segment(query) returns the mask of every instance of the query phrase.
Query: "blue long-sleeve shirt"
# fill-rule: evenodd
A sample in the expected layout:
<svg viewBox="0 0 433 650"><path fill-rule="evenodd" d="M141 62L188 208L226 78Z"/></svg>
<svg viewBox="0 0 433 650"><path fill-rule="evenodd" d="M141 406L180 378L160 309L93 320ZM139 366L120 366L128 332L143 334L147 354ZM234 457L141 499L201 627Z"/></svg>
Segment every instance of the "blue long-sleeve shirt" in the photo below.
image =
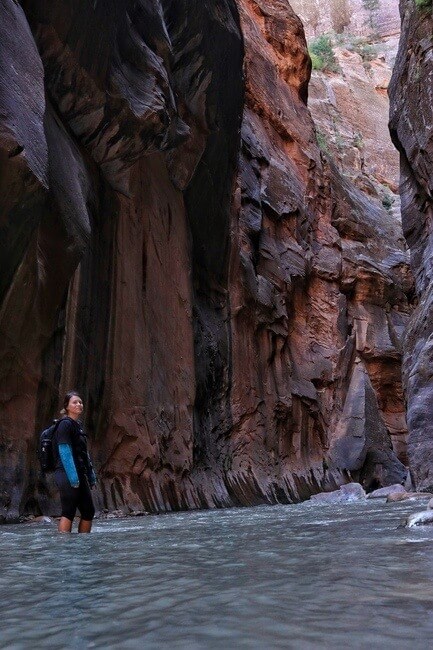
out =
<svg viewBox="0 0 433 650"><path fill-rule="evenodd" d="M59 454L65 471L68 479L72 487L79 487L79 479L73 456L72 451L71 445L63 443L59 445Z"/></svg>

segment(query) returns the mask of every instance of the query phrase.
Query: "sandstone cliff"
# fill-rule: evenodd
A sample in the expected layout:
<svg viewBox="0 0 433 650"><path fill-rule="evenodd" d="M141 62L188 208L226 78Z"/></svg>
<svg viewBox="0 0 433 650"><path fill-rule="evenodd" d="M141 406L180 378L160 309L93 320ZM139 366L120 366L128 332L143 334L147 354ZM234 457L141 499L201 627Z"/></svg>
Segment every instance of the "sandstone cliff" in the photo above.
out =
<svg viewBox="0 0 433 650"><path fill-rule="evenodd" d="M409 456L414 480L418 489L433 490L433 425L431 415L433 406L432 357L433 309L433 281L431 265L432 253L431 221L433 213L433 115L432 111L433 65L433 19L431 2L424 7L416 6L414 2L401 0L400 7L403 21L400 47L390 89L391 105L391 131L394 141L400 152L402 217L405 236L411 249L411 260L419 303L412 318L405 340L403 372L408 404Z"/></svg>
<svg viewBox="0 0 433 650"><path fill-rule="evenodd" d="M400 373L401 339L408 315L412 281L397 219L365 196L321 154L307 102L310 65L301 22L283 0L107 2L2 2L0 81L1 252L0 319L0 517L10 520L25 512L54 510L52 484L38 476L35 458L36 434L57 410L59 394L73 386L81 390L87 406L87 426L99 476L99 507L160 510L294 501L353 477L372 487L404 480L406 472L391 445L405 430ZM404 461L404 448L395 441L395 449Z"/></svg>
<svg viewBox="0 0 433 650"><path fill-rule="evenodd" d="M333 31L340 33L346 31L352 34L375 38L379 37L383 38L394 34L398 34L400 30L400 20L398 6L398 0L292 0L291 5L303 20L308 38L311 38L320 34Z"/></svg>
<svg viewBox="0 0 433 650"><path fill-rule="evenodd" d="M398 153L392 143L387 126L389 118L389 103L387 91L393 69L386 59L382 41L377 43L371 47L374 52L368 61L363 60L361 54L343 47L334 48L338 71L334 73L329 73L318 71L313 72L309 90L309 106L317 129L319 144L325 153L331 155L340 170L360 189L389 209L395 209L397 218L400 206L398 193L399 179L399 160Z"/></svg>

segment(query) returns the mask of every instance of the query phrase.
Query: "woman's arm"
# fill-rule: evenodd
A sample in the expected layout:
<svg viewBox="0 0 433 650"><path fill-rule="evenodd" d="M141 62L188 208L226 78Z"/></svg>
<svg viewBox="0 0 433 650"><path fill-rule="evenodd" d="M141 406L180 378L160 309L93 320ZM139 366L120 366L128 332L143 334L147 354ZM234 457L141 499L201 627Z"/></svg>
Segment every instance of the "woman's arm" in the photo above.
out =
<svg viewBox="0 0 433 650"><path fill-rule="evenodd" d="M79 487L79 480L78 475L72 454L72 450L71 445L63 443L58 446L59 450L59 454L68 479L72 487L76 488Z"/></svg>

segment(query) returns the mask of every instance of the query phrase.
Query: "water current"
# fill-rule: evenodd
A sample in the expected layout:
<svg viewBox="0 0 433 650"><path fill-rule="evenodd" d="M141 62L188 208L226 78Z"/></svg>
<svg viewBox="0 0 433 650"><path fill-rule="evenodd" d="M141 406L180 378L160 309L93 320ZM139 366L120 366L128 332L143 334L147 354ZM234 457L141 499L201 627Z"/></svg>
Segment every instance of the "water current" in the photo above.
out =
<svg viewBox="0 0 433 650"><path fill-rule="evenodd" d="M73 648L218 649L327 648L373 649L378 648L431 648L433 644L433 529L428 527L412 529L397 528L405 516L424 507L420 504L388 504L372 502L336 506L311 504L193 512L125 519L96 521L91 535L57 535L54 525L21 524L0 527L0 648Z"/></svg>

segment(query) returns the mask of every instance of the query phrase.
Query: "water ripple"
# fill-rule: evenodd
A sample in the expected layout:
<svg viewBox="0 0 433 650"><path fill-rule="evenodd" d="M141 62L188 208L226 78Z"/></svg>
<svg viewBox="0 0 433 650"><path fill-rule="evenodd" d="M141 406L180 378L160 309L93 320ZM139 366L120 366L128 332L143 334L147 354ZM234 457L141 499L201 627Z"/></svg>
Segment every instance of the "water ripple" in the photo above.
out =
<svg viewBox="0 0 433 650"><path fill-rule="evenodd" d="M417 508L412 504L351 504L327 507L308 504L186 513L126 520L97 521L92 535L58 536L52 527L10 526L0 528L0 595L1 599L0 648L131 648L228 649L308 648L398 649L430 647L433 630L431 611L433 603L433 529L397 529L402 519Z"/></svg>

